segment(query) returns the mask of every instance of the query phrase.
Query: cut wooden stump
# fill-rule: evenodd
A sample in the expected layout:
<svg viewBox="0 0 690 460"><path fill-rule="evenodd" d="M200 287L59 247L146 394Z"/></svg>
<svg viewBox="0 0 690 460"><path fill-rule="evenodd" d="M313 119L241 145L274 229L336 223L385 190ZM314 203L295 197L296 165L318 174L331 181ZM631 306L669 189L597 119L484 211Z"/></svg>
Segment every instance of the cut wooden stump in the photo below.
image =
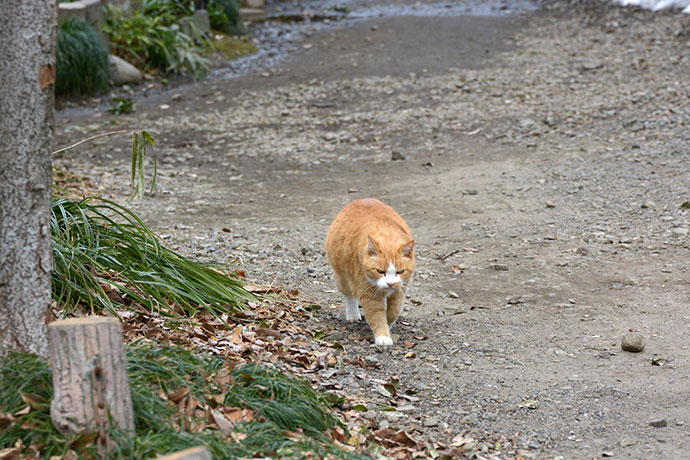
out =
<svg viewBox="0 0 690 460"><path fill-rule="evenodd" d="M71 318L48 324L48 339L54 394L50 409L52 425L64 435L86 432L100 434L99 443L109 449L106 431L111 419L124 431L134 435L134 417L123 342L122 327L118 319L102 317Z"/></svg>
<svg viewBox="0 0 690 460"><path fill-rule="evenodd" d="M212 460L213 458L210 451L205 447L201 446L197 447L188 449L167 455L157 457L156 460Z"/></svg>

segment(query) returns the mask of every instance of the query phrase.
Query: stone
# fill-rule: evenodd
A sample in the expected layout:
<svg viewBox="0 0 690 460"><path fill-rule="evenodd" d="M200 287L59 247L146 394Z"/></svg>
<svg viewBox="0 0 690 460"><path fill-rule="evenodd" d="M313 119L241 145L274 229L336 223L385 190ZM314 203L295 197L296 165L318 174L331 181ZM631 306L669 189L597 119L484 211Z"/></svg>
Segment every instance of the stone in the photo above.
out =
<svg viewBox="0 0 690 460"><path fill-rule="evenodd" d="M424 421L423 424L426 427L433 427L437 426L439 422L438 421L437 419L432 417Z"/></svg>
<svg viewBox="0 0 690 460"><path fill-rule="evenodd" d="M668 426L667 425L667 420L663 418L659 418L661 419L657 419L651 420L648 425L656 428L660 428Z"/></svg>
<svg viewBox="0 0 690 460"><path fill-rule="evenodd" d="M622 350L630 352L641 352L645 347L645 339L643 335L638 333L629 333L624 335L621 342L621 346Z"/></svg>
<svg viewBox="0 0 690 460"><path fill-rule="evenodd" d="M672 237L677 238L681 238L686 237L690 233L690 229L683 227L672 228L671 233Z"/></svg>
<svg viewBox="0 0 690 460"><path fill-rule="evenodd" d="M508 266L504 264L495 263L488 266L490 268L497 271L507 271L509 270Z"/></svg>
<svg viewBox="0 0 690 460"><path fill-rule="evenodd" d="M197 37L200 35L210 36L211 32L210 21L208 11L204 9L196 10L190 18L183 20L182 27L184 32L192 37Z"/></svg>
<svg viewBox="0 0 690 460"><path fill-rule="evenodd" d="M130 83L140 83L143 79L142 74L136 67L118 56L112 55L108 55L109 60L110 76L114 84L118 86Z"/></svg>
<svg viewBox="0 0 690 460"><path fill-rule="evenodd" d="M62 2L58 3L58 23L61 24L70 17L80 18L89 24L95 25L97 29L103 24L104 14L104 9L101 0L78 0L80 1L68 2Z"/></svg>
<svg viewBox="0 0 690 460"><path fill-rule="evenodd" d="M263 9L264 7L264 0L241 0L240 4L244 7L256 9Z"/></svg>
<svg viewBox="0 0 690 460"><path fill-rule="evenodd" d="M401 152L397 150L393 150L391 153L391 160L394 161L398 161L405 160L406 158Z"/></svg>

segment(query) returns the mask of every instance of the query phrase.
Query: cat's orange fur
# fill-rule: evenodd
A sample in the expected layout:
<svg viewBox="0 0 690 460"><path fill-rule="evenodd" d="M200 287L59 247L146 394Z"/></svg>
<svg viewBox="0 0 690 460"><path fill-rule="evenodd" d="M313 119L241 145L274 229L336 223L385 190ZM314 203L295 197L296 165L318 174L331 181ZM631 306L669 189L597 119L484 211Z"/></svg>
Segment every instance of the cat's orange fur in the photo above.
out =
<svg viewBox="0 0 690 460"><path fill-rule="evenodd" d="M326 241L326 251L335 276L336 286L345 297L346 317L349 322L361 319L358 304L362 305L367 321L373 331L376 345L392 345L389 327L398 317L401 311L407 288L411 280L415 265L414 244L409 227L394 209L376 199L361 199L348 204L336 217L330 227Z"/></svg>

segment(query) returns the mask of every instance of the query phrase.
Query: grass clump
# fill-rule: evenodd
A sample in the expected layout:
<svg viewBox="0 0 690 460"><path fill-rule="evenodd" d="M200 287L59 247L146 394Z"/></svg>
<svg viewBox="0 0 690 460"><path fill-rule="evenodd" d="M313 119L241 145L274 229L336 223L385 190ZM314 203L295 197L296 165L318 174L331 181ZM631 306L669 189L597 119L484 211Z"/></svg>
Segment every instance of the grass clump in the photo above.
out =
<svg viewBox="0 0 690 460"><path fill-rule="evenodd" d="M105 24L103 30L108 36L114 53L147 71L154 70L179 74L187 72L195 76L201 76L208 70L209 64L208 60L202 56L202 50L191 36L184 32L182 24L184 19L190 17L194 12L193 2L185 2L169 0L144 0L139 8L126 15L118 8L111 4L107 4Z"/></svg>
<svg viewBox="0 0 690 460"><path fill-rule="evenodd" d="M97 198L88 198L81 201L58 199L53 202L51 210L52 242L54 262L53 281L53 298L66 315L80 306L88 308L93 314L104 309L115 315L123 308L138 308L158 312L167 316L193 316L202 308L216 316L240 309L243 301L255 299L230 272L228 266L198 263L185 258L162 245L157 236L130 210L111 201Z"/></svg>
<svg viewBox="0 0 690 460"><path fill-rule="evenodd" d="M101 35L91 26L81 19L77 18L69 18L58 28L57 41L57 53L55 90L58 95L74 94L91 95L105 91L109 88L110 84L109 74L108 49Z"/></svg>
<svg viewBox="0 0 690 460"><path fill-rule="evenodd" d="M108 433L116 446L108 457L114 459L143 459L200 445L208 446L215 458L228 458L268 456L274 458L323 458L327 456L354 460L366 457L347 452L335 446L324 433L337 424L326 399L304 382L255 364L231 368L223 358L191 352L180 347L160 347L138 343L127 347L127 361L135 416L136 436L128 438L113 428ZM0 449L14 447L19 439L37 457L65 456L70 450L80 458L98 458L92 435L86 434L73 439L65 439L50 424L49 403L53 393L49 367L43 359L33 355L11 354L0 363L0 414L5 414L0 420ZM251 411L255 415L251 420L237 421L230 433L219 430L217 425L208 422L208 412L230 407ZM285 432L296 424L268 409L275 405L291 410L290 414L299 414L300 432ZM183 411L178 409L171 395L179 389L188 389Z"/></svg>
<svg viewBox="0 0 690 460"><path fill-rule="evenodd" d="M240 35L246 33L246 29L240 11L240 6L238 0L209 0L207 4L207 8L209 15L210 24L213 29L227 34L236 35Z"/></svg>

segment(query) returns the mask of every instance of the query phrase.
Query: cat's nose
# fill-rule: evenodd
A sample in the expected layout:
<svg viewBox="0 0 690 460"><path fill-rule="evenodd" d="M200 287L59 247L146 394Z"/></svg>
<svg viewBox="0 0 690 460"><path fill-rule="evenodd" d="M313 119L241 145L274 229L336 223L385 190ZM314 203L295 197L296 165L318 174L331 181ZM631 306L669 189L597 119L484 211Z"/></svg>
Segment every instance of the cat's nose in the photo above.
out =
<svg viewBox="0 0 690 460"><path fill-rule="evenodd" d="M393 288L395 286L396 282L387 282L387 285L391 288Z"/></svg>

